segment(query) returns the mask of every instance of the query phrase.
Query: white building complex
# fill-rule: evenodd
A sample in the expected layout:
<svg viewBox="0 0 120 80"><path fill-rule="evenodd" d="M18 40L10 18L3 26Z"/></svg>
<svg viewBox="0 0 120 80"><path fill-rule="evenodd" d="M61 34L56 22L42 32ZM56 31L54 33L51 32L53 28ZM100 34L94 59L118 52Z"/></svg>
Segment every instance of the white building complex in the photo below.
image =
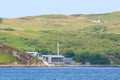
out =
<svg viewBox="0 0 120 80"><path fill-rule="evenodd" d="M31 55L34 56L38 56L38 59L42 60L45 64L52 65L52 64L55 65L61 65L59 66L66 65L73 65L74 64L74 60L73 62L72 58L66 58L63 56L59 54L59 42L57 42L57 55L41 55L40 57L38 52L26 52L26 53Z"/></svg>
<svg viewBox="0 0 120 80"><path fill-rule="evenodd" d="M50 64L61 65L65 64L64 63L64 56L60 55L42 55L41 58L42 56L42 60Z"/></svg>
<svg viewBox="0 0 120 80"><path fill-rule="evenodd" d="M59 42L57 42L57 55L43 55L40 57L38 58L49 64L60 65L73 65L74 64L74 60L73 62L72 58L66 58L63 56L59 54Z"/></svg>

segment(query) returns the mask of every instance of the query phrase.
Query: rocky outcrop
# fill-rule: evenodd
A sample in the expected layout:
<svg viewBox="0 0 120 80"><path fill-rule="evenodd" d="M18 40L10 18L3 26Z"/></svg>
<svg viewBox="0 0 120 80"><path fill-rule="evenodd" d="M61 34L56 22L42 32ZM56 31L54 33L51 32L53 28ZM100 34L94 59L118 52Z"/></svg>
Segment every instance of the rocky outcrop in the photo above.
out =
<svg viewBox="0 0 120 80"><path fill-rule="evenodd" d="M0 44L0 51L4 54L10 54L16 57L19 62L23 65L33 65L46 66L41 60L36 59L32 56L23 52L20 51L14 48L7 46L3 44ZM17 64L16 61L12 64Z"/></svg>

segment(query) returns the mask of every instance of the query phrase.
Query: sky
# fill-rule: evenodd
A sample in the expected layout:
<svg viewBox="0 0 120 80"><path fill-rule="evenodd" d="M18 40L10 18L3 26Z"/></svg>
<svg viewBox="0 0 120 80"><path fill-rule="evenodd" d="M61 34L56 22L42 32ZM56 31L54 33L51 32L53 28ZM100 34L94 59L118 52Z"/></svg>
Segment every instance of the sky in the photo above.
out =
<svg viewBox="0 0 120 80"><path fill-rule="evenodd" d="M67 15L74 14L94 14L109 13L117 11L120 11L120 0L0 0L0 17L7 18L14 18L28 16L47 15L45 14L63 14Z"/></svg>

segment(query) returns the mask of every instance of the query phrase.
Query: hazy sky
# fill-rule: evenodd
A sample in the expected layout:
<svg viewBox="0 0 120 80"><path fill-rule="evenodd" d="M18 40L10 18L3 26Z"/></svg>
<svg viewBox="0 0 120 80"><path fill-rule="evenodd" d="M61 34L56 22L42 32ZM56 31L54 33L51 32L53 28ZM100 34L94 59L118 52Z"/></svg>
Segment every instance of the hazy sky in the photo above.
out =
<svg viewBox="0 0 120 80"><path fill-rule="evenodd" d="M0 0L0 17L11 18L15 17L32 16L47 14L89 14L93 13L91 14L103 13L107 13L116 11L120 11L120 0Z"/></svg>

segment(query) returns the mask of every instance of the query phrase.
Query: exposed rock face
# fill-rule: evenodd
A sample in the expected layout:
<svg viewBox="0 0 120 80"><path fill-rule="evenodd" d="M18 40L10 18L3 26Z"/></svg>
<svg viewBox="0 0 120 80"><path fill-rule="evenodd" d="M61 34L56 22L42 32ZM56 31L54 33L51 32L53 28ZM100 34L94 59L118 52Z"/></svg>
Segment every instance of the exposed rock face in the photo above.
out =
<svg viewBox="0 0 120 80"><path fill-rule="evenodd" d="M114 61L119 60L117 59L112 55L108 55L108 58L112 61Z"/></svg>
<svg viewBox="0 0 120 80"><path fill-rule="evenodd" d="M26 65L34 65L45 66L45 64L41 61L36 59L32 56L23 52L20 51L14 48L7 46L3 44L0 44L0 51L4 54L11 54L17 58L21 63L21 64ZM15 64L17 64L16 61Z"/></svg>

